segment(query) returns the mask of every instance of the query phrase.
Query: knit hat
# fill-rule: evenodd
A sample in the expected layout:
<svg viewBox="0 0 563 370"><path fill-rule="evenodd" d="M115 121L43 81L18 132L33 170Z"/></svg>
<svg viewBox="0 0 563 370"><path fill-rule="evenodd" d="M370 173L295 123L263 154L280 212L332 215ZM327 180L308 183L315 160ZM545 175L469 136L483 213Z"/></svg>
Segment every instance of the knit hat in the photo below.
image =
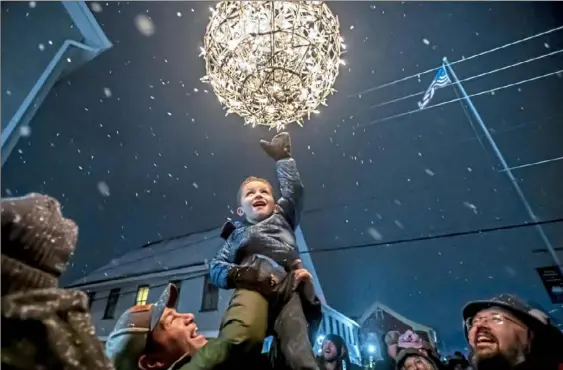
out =
<svg viewBox="0 0 563 370"><path fill-rule="evenodd" d="M416 349L412 348L408 348L400 351L396 358L396 370L400 370L403 366L406 360L410 357L414 357L414 356L423 358L427 361L437 370L441 368L437 361Z"/></svg>
<svg viewBox="0 0 563 370"><path fill-rule="evenodd" d="M400 333L397 331L390 331L385 335L384 340L387 346L397 344L400 336Z"/></svg>
<svg viewBox="0 0 563 370"><path fill-rule="evenodd" d="M408 330L400 336L398 340L398 347L403 348L408 348L421 349L423 348L423 344L422 340L418 334L410 330Z"/></svg>
<svg viewBox="0 0 563 370"><path fill-rule="evenodd" d="M1 234L2 248L1 253L2 295L24 290L57 287L60 275L65 271L68 261L76 246L78 229L76 225L72 220L64 218L61 212L60 202L51 197L35 193L31 193L23 197L1 199Z"/></svg>

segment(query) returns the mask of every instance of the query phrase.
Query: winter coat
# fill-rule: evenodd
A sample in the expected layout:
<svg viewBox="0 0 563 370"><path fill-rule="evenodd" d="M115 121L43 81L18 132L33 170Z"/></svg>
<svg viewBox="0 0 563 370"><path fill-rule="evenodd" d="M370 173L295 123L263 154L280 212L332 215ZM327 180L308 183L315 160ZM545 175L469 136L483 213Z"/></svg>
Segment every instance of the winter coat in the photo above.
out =
<svg viewBox="0 0 563 370"><path fill-rule="evenodd" d="M88 308L88 298L83 292L72 290L53 288L30 290L6 295L2 297L1 306L2 347L1 356L2 368L24 370L32 369L95 370L110 370L114 368L106 358L101 344L96 336Z"/></svg>
<svg viewBox="0 0 563 370"><path fill-rule="evenodd" d="M295 162L292 158L277 160L276 167L277 176L280 184L281 197L277 202L274 213L266 219L256 224L251 224L245 221L227 222L222 228L221 237L226 241L214 259L210 263L209 268L211 281L217 286L224 289L228 288L227 278L228 270L237 265L245 265L245 261L252 255L260 255L268 258L280 265L288 272L298 256L296 245L295 230L298 225L303 203L303 186Z"/></svg>
<svg viewBox="0 0 563 370"><path fill-rule="evenodd" d="M350 361L348 348L346 344L344 339L340 336L335 334L329 334L325 337L324 341L331 341L336 346L337 350L337 365L334 370L359 370L360 368L358 365L354 364ZM325 360L322 354L316 358L319 365L319 370L326 370Z"/></svg>

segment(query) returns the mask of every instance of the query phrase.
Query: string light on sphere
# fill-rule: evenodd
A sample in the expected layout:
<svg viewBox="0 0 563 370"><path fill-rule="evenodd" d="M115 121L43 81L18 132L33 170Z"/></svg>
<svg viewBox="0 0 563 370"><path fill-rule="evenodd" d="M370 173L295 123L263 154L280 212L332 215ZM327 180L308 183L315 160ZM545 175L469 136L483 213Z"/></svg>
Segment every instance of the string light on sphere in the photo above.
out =
<svg viewBox="0 0 563 370"><path fill-rule="evenodd" d="M304 117L310 118L310 113L318 113L319 104L326 105L326 98L335 91L333 86L339 72L341 49L345 49L339 32L340 28L338 19L331 11L325 2L317 1L222 1L214 8L210 8L212 14L208 23L201 52L206 64L206 74L201 80L209 84L228 114L235 113L242 117L246 125L263 125L279 130L291 123L303 124Z"/></svg>

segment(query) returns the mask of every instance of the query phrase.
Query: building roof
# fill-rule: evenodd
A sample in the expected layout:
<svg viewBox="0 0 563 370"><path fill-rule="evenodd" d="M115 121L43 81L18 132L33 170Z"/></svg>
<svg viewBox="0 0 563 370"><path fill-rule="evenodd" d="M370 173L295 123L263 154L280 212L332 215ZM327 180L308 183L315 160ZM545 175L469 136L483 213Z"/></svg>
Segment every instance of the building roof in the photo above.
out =
<svg viewBox="0 0 563 370"><path fill-rule="evenodd" d="M149 243L118 258L101 267L69 285L69 287L94 283L141 275L192 266L203 265L215 256L222 244L220 237L220 228L213 229Z"/></svg>
<svg viewBox="0 0 563 370"><path fill-rule="evenodd" d="M370 316L379 308L385 311L400 321L406 324L411 327L415 331L433 332L435 331L431 328L413 321L401 315L387 306L381 303L376 301L367 309L358 321L359 325L363 325Z"/></svg>

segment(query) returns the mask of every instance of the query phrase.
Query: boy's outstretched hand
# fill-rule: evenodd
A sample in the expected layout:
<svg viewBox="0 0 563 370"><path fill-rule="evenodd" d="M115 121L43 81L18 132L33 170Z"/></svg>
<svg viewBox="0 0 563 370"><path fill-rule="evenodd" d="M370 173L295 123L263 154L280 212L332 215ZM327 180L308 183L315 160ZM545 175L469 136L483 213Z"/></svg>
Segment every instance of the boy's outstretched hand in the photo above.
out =
<svg viewBox="0 0 563 370"><path fill-rule="evenodd" d="M291 157L291 138L288 132L282 132L273 137L270 143L264 140L259 141L261 146L268 155L272 158L277 161L282 159L286 159Z"/></svg>

